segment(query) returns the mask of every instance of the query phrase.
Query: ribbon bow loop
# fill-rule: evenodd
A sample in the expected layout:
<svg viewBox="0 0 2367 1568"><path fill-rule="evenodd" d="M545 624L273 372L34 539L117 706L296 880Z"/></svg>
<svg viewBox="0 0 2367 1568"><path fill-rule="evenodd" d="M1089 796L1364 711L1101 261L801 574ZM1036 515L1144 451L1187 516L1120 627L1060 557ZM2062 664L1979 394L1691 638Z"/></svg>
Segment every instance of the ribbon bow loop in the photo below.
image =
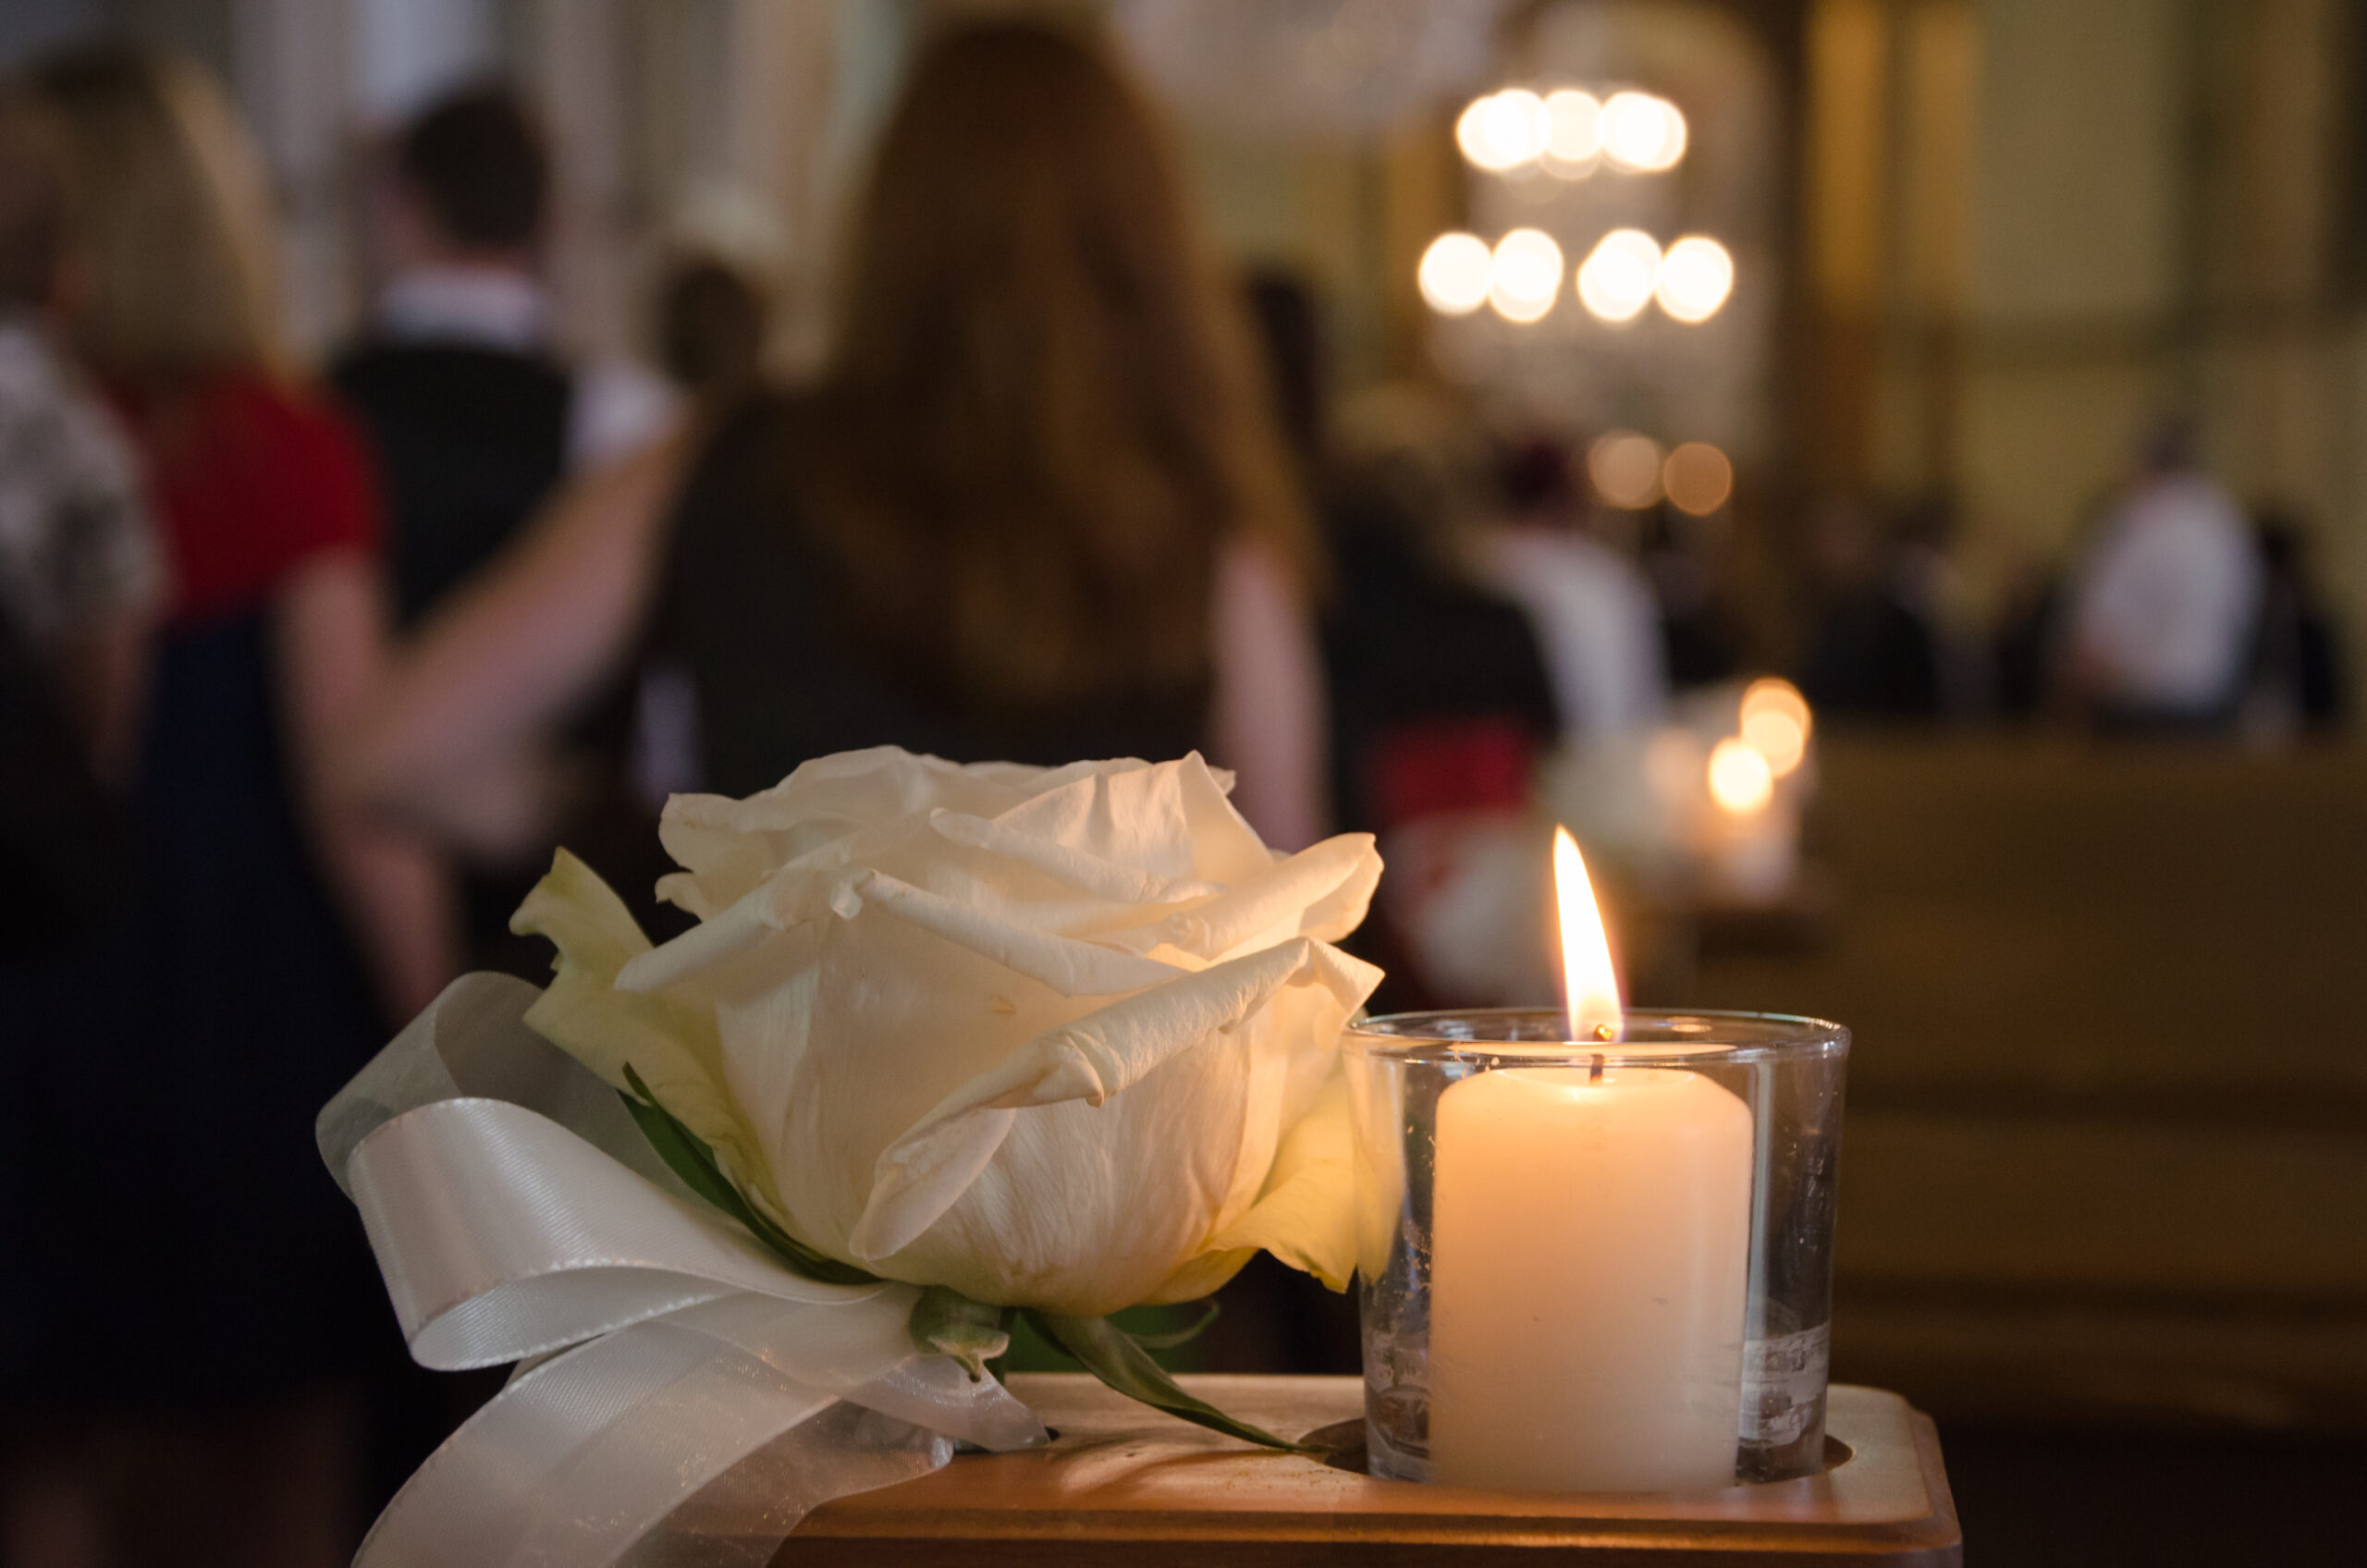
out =
<svg viewBox="0 0 2367 1568"><path fill-rule="evenodd" d="M791 1272L735 1224L696 1200L654 1155L612 1092L524 1026L521 1015L540 993L509 977L477 974L457 981L322 1111L317 1130L324 1156L358 1207L404 1335L421 1364L445 1371L521 1362L508 1387L444 1443L388 1505L356 1559L357 1568L441 1563L601 1568L624 1561L668 1568L766 1559L808 1509L830 1498L920 1475L950 1459L956 1439L1003 1451L1046 1441L1040 1423L992 1378L975 1383L948 1357L920 1354L906 1329L918 1291L905 1284L831 1285Z"/></svg>

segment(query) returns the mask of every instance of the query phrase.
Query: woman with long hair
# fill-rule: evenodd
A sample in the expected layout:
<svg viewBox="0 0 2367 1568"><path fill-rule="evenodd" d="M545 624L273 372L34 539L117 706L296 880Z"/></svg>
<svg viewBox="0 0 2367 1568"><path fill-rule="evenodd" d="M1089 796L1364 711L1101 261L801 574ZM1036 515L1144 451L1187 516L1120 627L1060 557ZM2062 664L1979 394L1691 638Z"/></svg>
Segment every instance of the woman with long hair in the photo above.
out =
<svg viewBox="0 0 2367 1568"><path fill-rule="evenodd" d="M6 1164L38 1193L37 1260L12 1257L12 1290L31 1280L66 1310L31 1316L0 1355L10 1414L45 1413L35 1486L12 1474L6 1522L22 1561L333 1562L350 1551L357 1448L350 1382L378 1312L346 1206L317 1167L312 1117L399 1020L431 998L452 967L444 890L435 862L337 792L327 758L385 663L374 499L359 447L340 420L308 390L279 337L268 201L258 160L223 94L193 66L110 46L60 56L32 72L31 88L57 128L67 193L68 255L81 284L69 331L144 459L173 586L157 640L131 802L132 883L122 916L91 941L0 976L11 1099L32 1104Z"/></svg>
<svg viewBox="0 0 2367 1568"><path fill-rule="evenodd" d="M1310 537L1237 310L1191 219L1177 162L1147 104L1090 38L1041 24L964 25L924 45L882 135L851 230L830 353L816 383L797 394L763 397L577 489L424 640L355 746L358 775L375 796L476 839L534 819L509 757L641 653L689 672L702 787L740 795L771 785L809 756L889 741L963 760L1176 755L1197 746L1239 774L1236 801L1272 842L1295 848L1322 829L1321 682L1304 602L1316 570Z"/></svg>

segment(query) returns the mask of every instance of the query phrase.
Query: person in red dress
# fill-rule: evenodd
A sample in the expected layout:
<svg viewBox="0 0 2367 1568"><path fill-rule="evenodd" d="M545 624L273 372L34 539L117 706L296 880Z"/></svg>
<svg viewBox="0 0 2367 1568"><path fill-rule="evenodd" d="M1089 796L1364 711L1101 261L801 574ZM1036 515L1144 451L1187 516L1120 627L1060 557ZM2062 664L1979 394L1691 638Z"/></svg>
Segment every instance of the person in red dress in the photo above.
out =
<svg viewBox="0 0 2367 1568"><path fill-rule="evenodd" d="M39 1214L40 1229L7 1271L64 1305L18 1316L0 1351L0 1409L13 1450L0 1497L0 1557L13 1563L340 1564L359 1535L360 1376L391 1333L349 1209L317 1161L312 1118L399 1023L432 998L453 969L448 896L438 863L347 799L328 765L338 731L371 696L385 657L385 617L374 483L353 433L299 377L278 337L267 200L257 160L223 95L194 67L112 47L58 57L33 72L33 88L61 129L81 296L73 335L144 458L174 585L154 655L132 798L133 887L121 919L51 963L0 974L0 1023L25 1144L0 1162L0 1206Z"/></svg>

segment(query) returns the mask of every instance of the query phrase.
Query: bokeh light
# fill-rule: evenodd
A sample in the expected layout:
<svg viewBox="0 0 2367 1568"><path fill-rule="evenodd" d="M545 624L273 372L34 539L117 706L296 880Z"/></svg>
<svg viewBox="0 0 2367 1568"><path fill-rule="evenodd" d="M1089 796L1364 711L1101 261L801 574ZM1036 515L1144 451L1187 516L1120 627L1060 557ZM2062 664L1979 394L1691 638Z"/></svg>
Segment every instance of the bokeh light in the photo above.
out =
<svg viewBox="0 0 2367 1568"><path fill-rule="evenodd" d="M1783 679L1768 678L1753 681L1743 695L1740 710L1741 740L1765 759L1772 777L1783 778L1797 770L1804 759L1812 726L1809 707L1797 689Z"/></svg>
<svg viewBox="0 0 2367 1568"><path fill-rule="evenodd" d="M1615 165L1635 172L1661 172L1673 168L1682 158L1688 140L1685 117L1674 104L1651 94L1632 91L1614 93L1601 107L1600 135L1603 151Z"/></svg>
<svg viewBox="0 0 2367 1568"><path fill-rule="evenodd" d="M1702 236L1687 236L1672 243L1661 263L1656 279L1656 293L1662 306L1672 317L1686 323L1702 323L1716 313L1731 294L1735 272L1730 253L1717 240Z"/></svg>
<svg viewBox="0 0 2367 1568"><path fill-rule="evenodd" d="M1550 236L1531 227L1508 232L1498 243L1491 257L1489 300L1501 316L1516 323L1535 322L1549 312L1558 295L1564 263L1561 249Z"/></svg>
<svg viewBox="0 0 2367 1568"><path fill-rule="evenodd" d="M1605 235L1577 271L1576 288L1588 312L1607 323L1631 322L1653 298L1662 256L1656 241L1639 229L1621 228Z"/></svg>
<svg viewBox="0 0 2367 1568"><path fill-rule="evenodd" d="M1426 249L1418 265L1417 283L1424 300L1434 310L1448 315L1465 315L1488 301L1493 266L1491 252L1484 241L1470 233L1456 231L1441 235Z"/></svg>
<svg viewBox="0 0 2367 1568"><path fill-rule="evenodd" d="M1600 102L1590 93L1577 89L1558 89L1544 97L1549 129L1542 159L1548 172L1565 178L1582 178L1594 170L1601 150Z"/></svg>
<svg viewBox="0 0 2367 1568"><path fill-rule="evenodd" d="M1546 148L1551 129L1545 102L1528 89L1512 88L1474 100L1456 120L1456 141L1465 156L1475 165L1489 172L1505 173L1537 158Z"/></svg>
<svg viewBox="0 0 2367 1568"><path fill-rule="evenodd" d="M1617 431L1603 435L1592 444L1587 457L1588 474L1598 495L1607 505L1623 509L1640 509L1653 504L1661 496L1662 456L1661 446L1650 436L1630 431Z"/></svg>
<svg viewBox="0 0 2367 1568"><path fill-rule="evenodd" d="M1772 798L1774 775L1767 757L1741 739L1730 738L1719 741L1711 753L1706 770L1710 794L1720 809L1735 816L1748 816L1765 809Z"/></svg>
<svg viewBox="0 0 2367 1568"><path fill-rule="evenodd" d="M1680 510L1694 516L1708 516L1725 505L1733 490L1733 471L1729 459L1716 447L1703 442L1686 442L1671 450L1663 465L1662 483L1670 503Z"/></svg>

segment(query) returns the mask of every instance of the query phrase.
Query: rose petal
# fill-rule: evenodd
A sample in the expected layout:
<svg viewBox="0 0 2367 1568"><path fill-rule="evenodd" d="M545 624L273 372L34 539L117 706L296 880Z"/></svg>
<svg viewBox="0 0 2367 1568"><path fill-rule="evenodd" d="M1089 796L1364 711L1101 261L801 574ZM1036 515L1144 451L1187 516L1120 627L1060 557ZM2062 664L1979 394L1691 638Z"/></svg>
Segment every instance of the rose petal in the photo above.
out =
<svg viewBox="0 0 2367 1568"><path fill-rule="evenodd" d="M1171 982L1177 974L1171 966L1110 948L1023 926L876 873L853 885L862 900L1049 987L1062 996L1110 996Z"/></svg>
<svg viewBox="0 0 2367 1568"><path fill-rule="evenodd" d="M911 1244L959 1200L1012 1129L1013 1110L1077 1099L1097 1106L1122 1093L1176 1052L1193 1048L1219 1029L1229 1029L1267 1002L1281 986L1304 974L1328 985L1338 972L1321 961L1315 944L1300 940L1252 954L1121 1000L1030 1040L996 1067L963 1084L880 1156L869 1200L850 1241L858 1259L881 1260Z"/></svg>
<svg viewBox="0 0 2367 1568"><path fill-rule="evenodd" d="M1212 1237L1205 1256L1225 1256L1246 1250L1265 1249L1286 1264L1316 1276L1334 1291L1344 1291L1356 1264L1353 1133L1344 1073L1335 1070L1310 1110L1285 1134L1263 1194L1247 1214Z"/></svg>
<svg viewBox="0 0 2367 1568"><path fill-rule="evenodd" d="M721 1070L720 1049L711 1011L662 998L616 990L617 974L632 960L650 951L650 943L618 896L585 864L560 849L548 874L539 882L511 919L511 930L521 935L543 935L558 947L553 982L523 1015L527 1023L618 1088L625 1087L624 1069L629 1063L666 1108L712 1147L735 1183L778 1220L785 1218L755 1137L735 1109Z"/></svg>
<svg viewBox="0 0 2367 1568"><path fill-rule="evenodd" d="M1010 824L939 809L929 814L931 829L950 842L974 848L1036 868L1099 900L1131 906L1171 905L1213 898L1223 891L1220 886L1192 878L1162 876L1048 839L1023 832Z"/></svg>
<svg viewBox="0 0 2367 1568"><path fill-rule="evenodd" d="M1380 863L1371 834L1349 834L1327 839L1281 862L1269 864L1260 876L1150 926L1101 938L1110 944L1146 952L1158 946L1170 946L1215 962L1243 949L1302 934L1306 911L1351 901L1361 911L1379 877Z"/></svg>

